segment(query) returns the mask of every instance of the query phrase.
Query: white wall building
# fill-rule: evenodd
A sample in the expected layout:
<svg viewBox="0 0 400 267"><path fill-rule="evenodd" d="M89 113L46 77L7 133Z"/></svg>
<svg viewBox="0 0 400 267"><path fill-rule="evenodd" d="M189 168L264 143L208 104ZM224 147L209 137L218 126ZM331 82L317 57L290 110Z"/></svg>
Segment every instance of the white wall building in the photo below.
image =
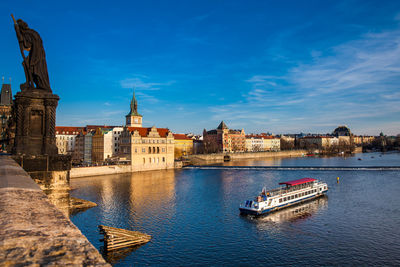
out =
<svg viewBox="0 0 400 267"><path fill-rule="evenodd" d="M74 152L75 146L75 139L78 134L82 131L83 131L83 127L70 127L56 126L56 144L58 149L58 153L61 154L71 154Z"/></svg>

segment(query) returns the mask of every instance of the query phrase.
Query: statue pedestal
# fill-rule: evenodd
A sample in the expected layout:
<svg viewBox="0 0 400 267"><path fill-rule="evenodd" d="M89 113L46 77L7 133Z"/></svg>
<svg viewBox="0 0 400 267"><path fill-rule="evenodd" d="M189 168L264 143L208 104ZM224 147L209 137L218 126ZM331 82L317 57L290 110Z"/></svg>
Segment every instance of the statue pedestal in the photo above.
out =
<svg viewBox="0 0 400 267"><path fill-rule="evenodd" d="M13 154L20 155L57 155L58 151L56 144L55 132L56 110L58 103L59 97L51 92L34 88L28 88L21 92L18 92L15 96L15 117L16 125L15 140Z"/></svg>
<svg viewBox="0 0 400 267"><path fill-rule="evenodd" d="M64 213L68 216L69 198L69 172L71 168L71 155L58 155L58 150L56 144L55 128L56 116L56 108L58 104L59 97L48 90L44 90L33 88L27 88L15 95L14 107L15 125L15 137L13 151L13 158L33 179L44 191L49 197L53 204L57 204Z"/></svg>

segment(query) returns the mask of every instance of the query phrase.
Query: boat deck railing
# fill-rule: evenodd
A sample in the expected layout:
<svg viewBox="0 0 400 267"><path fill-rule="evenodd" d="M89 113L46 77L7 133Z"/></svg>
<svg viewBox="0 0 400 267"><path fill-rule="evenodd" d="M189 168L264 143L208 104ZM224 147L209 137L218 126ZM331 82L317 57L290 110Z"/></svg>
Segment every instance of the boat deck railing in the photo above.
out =
<svg viewBox="0 0 400 267"><path fill-rule="evenodd" d="M303 187L288 187L290 188L283 187L271 190L266 191L266 195L272 197L270 196L275 196L292 192L301 190L302 189L312 188L316 185L322 184L320 183L322 182L317 182L314 184Z"/></svg>

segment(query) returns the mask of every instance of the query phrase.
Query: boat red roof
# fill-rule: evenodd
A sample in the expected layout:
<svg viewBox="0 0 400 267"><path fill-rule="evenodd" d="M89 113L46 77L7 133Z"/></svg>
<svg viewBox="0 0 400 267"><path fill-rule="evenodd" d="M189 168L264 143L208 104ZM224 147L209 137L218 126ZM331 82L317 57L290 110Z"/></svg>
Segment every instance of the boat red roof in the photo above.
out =
<svg viewBox="0 0 400 267"><path fill-rule="evenodd" d="M301 179L285 182L278 183L281 185L289 185L291 186L298 185L310 182L317 180L313 178L303 178Z"/></svg>

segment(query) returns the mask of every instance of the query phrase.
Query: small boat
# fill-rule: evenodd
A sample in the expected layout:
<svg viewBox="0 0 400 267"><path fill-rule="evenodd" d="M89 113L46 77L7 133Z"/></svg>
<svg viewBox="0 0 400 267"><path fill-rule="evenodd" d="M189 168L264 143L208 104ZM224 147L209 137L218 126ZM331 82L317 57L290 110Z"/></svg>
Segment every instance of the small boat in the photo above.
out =
<svg viewBox="0 0 400 267"><path fill-rule="evenodd" d="M260 194L252 200L248 200L241 204L239 209L241 214L260 215L272 212L284 208L300 203L322 196L328 191L328 187L326 183L317 180L313 178L303 178L301 179L280 183L278 184L286 186L267 191L264 187Z"/></svg>

